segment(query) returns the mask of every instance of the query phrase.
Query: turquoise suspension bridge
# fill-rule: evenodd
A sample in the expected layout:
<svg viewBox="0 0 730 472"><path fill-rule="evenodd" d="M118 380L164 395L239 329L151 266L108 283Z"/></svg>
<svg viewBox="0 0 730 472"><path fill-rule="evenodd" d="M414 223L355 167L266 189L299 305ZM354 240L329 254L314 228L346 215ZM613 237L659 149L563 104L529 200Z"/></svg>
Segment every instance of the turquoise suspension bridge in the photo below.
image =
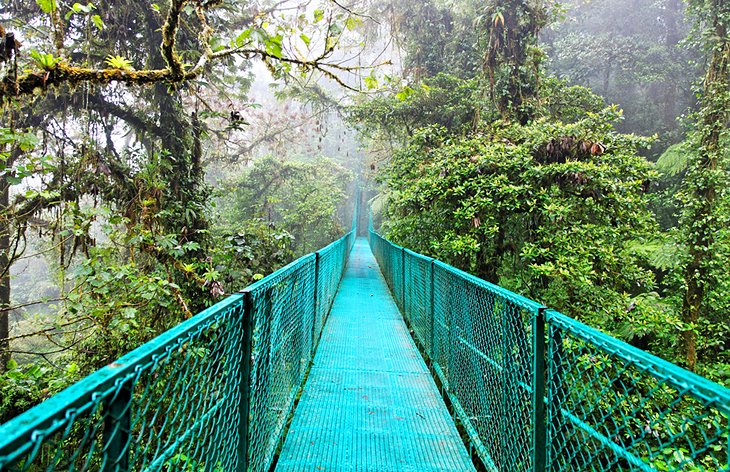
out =
<svg viewBox="0 0 730 472"><path fill-rule="evenodd" d="M0 427L0 471L271 471L564 471L634 470L639 471L730 471L729 442L730 391L536 303L435 260L394 245L369 228L369 244L353 230L322 250L301 258L162 335Z"/></svg>

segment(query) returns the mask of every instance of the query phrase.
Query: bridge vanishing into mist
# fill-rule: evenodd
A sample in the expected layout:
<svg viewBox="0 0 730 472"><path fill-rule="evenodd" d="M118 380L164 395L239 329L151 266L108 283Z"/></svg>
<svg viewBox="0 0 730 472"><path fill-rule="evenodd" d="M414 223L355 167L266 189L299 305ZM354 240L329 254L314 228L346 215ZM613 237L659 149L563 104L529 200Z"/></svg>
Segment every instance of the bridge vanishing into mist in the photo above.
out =
<svg viewBox="0 0 730 472"><path fill-rule="evenodd" d="M440 262L392 244L369 227L369 242L353 229L341 239L315 253L303 257L192 318L0 427L0 471L321 471L596 471L600 470L673 471L730 471L728 429L730 390L637 349L548 308Z"/></svg>

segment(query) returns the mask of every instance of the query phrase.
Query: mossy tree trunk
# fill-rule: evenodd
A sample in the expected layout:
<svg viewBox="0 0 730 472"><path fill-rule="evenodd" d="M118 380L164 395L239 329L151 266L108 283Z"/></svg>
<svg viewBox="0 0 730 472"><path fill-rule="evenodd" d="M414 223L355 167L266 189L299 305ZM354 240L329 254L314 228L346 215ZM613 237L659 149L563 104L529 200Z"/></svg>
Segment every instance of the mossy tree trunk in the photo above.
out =
<svg viewBox="0 0 730 472"><path fill-rule="evenodd" d="M493 0L487 8L484 19L487 23L487 47L484 58L484 69L487 77L491 97L504 119L512 119L525 125L533 116L534 102L538 96L539 71L542 59L542 55L538 46L538 34L548 21L548 11L542 0Z"/></svg>
<svg viewBox="0 0 730 472"><path fill-rule="evenodd" d="M716 263L715 240L717 232L722 228L724 217L718 214L719 196L728 183L728 172L724 159L727 129L730 122L730 38L727 33L730 20L730 5L724 0L706 0L690 3L690 7L705 20L704 32L709 41L710 58L707 72L704 80L696 141L698 150L685 181L683 221L688 252L688 258L684 273L686 288L682 308L682 321L688 325L682 333L682 346L687 366L691 370L695 370L698 361L697 328L700 321L707 294L714 282L713 267Z"/></svg>
<svg viewBox="0 0 730 472"><path fill-rule="evenodd" d="M10 229L7 218L0 221L0 269L2 272L0 279L0 374L6 370L6 366L10 359L9 344L7 340L9 337L9 317L10 297L11 293L9 264L10 238ZM0 215L6 215L9 207L9 185L6 179L0 180Z"/></svg>

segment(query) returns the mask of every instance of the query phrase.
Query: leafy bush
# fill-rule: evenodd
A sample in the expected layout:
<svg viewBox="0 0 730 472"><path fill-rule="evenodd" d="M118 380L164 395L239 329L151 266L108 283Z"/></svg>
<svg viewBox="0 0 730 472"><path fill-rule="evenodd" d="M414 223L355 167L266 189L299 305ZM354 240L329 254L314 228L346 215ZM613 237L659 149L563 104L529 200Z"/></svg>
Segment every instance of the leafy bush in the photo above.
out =
<svg viewBox="0 0 730 472"><path fill-rule="evenodd" d="M657 228L647 206L647 184L657 176L650 163L638 155L637 150L650 144L651 140L613 132L613 124L621 115L612 107L596 113L586 112L581 120L566 124L547 117L524 126L497 122L465 137L456 137L443 128L432 126L416 131L409 145L395 154L384 178L390 192L387 233L395 242L439 258L536 299L588 323L612 330L636 318L654 320L653 324L677 323L674 311L659 309L645 298L655 289L653 273L640 264L631 242L647 240ZM626 339L639 338L644 331L627 333Z"/></svg>

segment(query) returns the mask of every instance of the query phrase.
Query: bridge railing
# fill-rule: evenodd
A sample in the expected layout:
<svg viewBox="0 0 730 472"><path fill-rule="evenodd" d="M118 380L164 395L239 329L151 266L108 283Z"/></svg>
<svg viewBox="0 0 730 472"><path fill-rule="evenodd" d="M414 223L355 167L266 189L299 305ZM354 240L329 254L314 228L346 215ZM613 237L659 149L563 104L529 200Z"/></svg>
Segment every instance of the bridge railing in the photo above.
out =
<svg viewBox="0 0 730 472"><path fill-rule="evenodd" d="M232 471L268 471L294 405L356 236L354 228L344 237L320 251L301 258L163 334L0 427L0 471L50 471L61 470L88 471L172 470L225 472Z"/></svg>
<svg viewBox="0 0 730 472"><path fill-rule="evenodd" d="M600 464L604 470L677 471L730 471L730 443L728 437L730 410L730 390L587 326L550 309L546 314L548 341L546 354L547 372L547 414L549 457L554 470L590 470L594 464Z"/></svg>
<svg viewBox="0 0 730 472"><path fill-rule="evenodd" d="M730 471L729 442L730 390L622 342L541 305L447 265L390 243L370 228L370 244L395 299L440 384L468 438L468 442L488 471L583 471L592 470L681 471Z"/></svg>

